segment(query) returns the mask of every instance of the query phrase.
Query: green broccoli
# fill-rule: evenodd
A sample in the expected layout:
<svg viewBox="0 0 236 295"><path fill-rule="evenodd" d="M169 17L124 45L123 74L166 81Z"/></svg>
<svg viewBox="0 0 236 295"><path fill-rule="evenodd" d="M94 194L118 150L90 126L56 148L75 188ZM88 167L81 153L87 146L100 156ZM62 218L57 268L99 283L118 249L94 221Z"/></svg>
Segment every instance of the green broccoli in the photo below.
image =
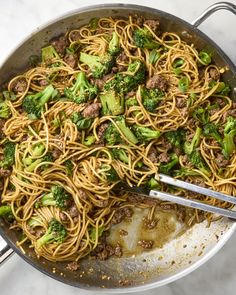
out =
<svg viewBox="0 0 236 295"><path fill-rule="evenodd" d="M0 118L7 119L11 116L11 112L6 102L4 101L2 102L0 102Z"/></svg>
<svg viewBox="0 0 236 295"><path fill-rule="evenodd" d="M170 174L173 167L177 165L179 163L179 159L177 155L175 154L171 154L170 159L171 160L167 163L165 163L167 164L161 163L159 167L159 171L164 174Z"/></svg>
<svg viewBox="0 0 236 295"><path fill-rule="evenodd" d="M164 135L170 143L173 146L177 148L182 149L183 145L183 143L185 140L185 130L180 128L175 131L169 131L164 134Z"/></svg>
<svg viewBox="0 0 236 295"><path fill-rule="evenodd" d="M179 168L181 169L175 170L174 171L173 176L177 177L181 177L182 179L182 177L191 176L195 176L199 175L199 173L195 171L194 171L191 169L184 167Z"/></svg>
<svg viewBox="0 0 236 295"><path fill-rule="evenodd" d="M89 230L89 237L92 242L95 243L96 239L97 236L98 238L101 237L105 229L105 227L104 226L100 226L99 228L98 226L98 232L95 227L90 227Z"/></svg>
<svg viewBox="0 0 236 295"><path fill-rule="evenodd" d="M226 158L229 158L232 153L236 150L236 146L234 140L234 139L236 135L236 119L232 117L228 117L227 121L224 128L223 148L223 153Z"/></svg>
<svg viewBox="0 0 236 295"><path fill-rule="evenodd" d="M74 112L71 117L71 121L75 124L78 130L84 130L89 129L93 121L93 119L92 118L84 117L79 113L78 112Z"/></svg>
<svg viewBox="0 0 236 295"><path fill-rule="evenodd" d="M77 76L75 84L72 87L64 89L64 93L66 97L78 104L83 103L84 103L95 98L98 92L98 88L95 86L91 85L88 81L84 72L79 72Z"/></svg>
<svg viewBox="0 0 236 295"><path fill-rule="evenodd" d="M212 137L220 144L222 144L222 138L217 129L217 127L214 123L208 122L210 123L205 124L203 130L203 134L207 137Z"/></svg>
<svg viewBox="0 0 236 295"><path fill-rule="evenodd" d="M107 129L106 129L104 137L108 145L114 145L118 143L122 142L122 138L119 131L117 130L116 126L112 123L110 123ZM138 141L137 139L129 127L126 126L125 118L122 116L118 116L115 121L118 127L121 131L122 133L124 138L128 141L134 143L132 144L136 144Z"/></svg>
<svg viewBox="0 0 236 295"><path fill-rule="evenodd" d="M44 153L45 147L42 143L34 145L34 146L32 150L32 157L31 155L23 159L22 161L25 166L25 170L28 172L33 172L37 165L38 165L43 162L45 162L44 168L48 167L47 166L46 162L52 162L53 160L52 154L50 152L46 153L46 155L42 157L41 158L40 156ZM40 157L40 158L34 158L36 157Z"/></svg>
<svg viewBox="0 0 236 295"><path fill-rule="evenodd" d="M107 180L107 181L112 182L118 181L119 179L119 177L116 171L113 166L104 164L100 166L102 167L101 168L100 172L104 175Z"/></svg>
<svg viewBox="0 0 236 295"><path fill-rule="evenodd" d="M184 150L187 155L189 155L199 146L201 139L202 129L199 127L197 127L194 137L193 137L191 142L185 142L184 146Z"/></svg>
<svg viewBox="0 0 236 295"><path fill-rule="evenodd" d="M111 40L109 43L109 47L108 51L112 56L116 56L120 53L119 38L119 37L116 32L113 32Z"/></svg>
<svg viewBox="0 0 236 295"><path fill-rule="evenodd" d="M154 130L150 128L146 127L138 126L139 125L134 125L133 128L135 134L139 142L144 142L159 138L161 134L160 131Z"/></svg>
<svg viewBox="0 0 236 295"><path fill-rule="evenodd" d="M52 85L48 85L42 92L38 92L38 93L26 96L23 101L22 105L25 112L28 113L29 118L33 120L34 119L38 119L41 117L41 113L44 111L44 107L47 102L51 99L53 99L58 95L58 91L55 89L54 89Z"/></svg>
<svg viewBox="0 0 236 295"><path fill-rule="evenodd" d="M41 49L41 55L43 64L44 63L50 63L55 59L60 59L60 57L55 49L51 44L50 46L44 47Z"/></svg>
<svg viewBox="0 0 236 295"><path fill-rule="evenodd" d="M190 82L187 76L183 76L183 78L182 76L178 83L178 87L181 92L184 93L188 90Z"/></svg>
<svg viewBox="0 0 236 295"><path fill-rule="evenodd" d="M155 49L154 49L150 52L149 57L149 63L153 65L158 61L161 56L161 53Z"/></svg>
<svg viewBox="0 0 236 295"><path fill-rule="evenodd" d="M131 91L135 90L140 85L144 83L146 79L146 67L140 60L136 60L128 66L127 72L121 73L117 73L112 80L111 80L106 83L105 82L104 88L106 91L113 90L117 93L121 93L126 94Z"/></svg>
<svg viewBox="0 0 236 295"><path fill-rule="evenodd" d="M104 93L100 95L100 97L102 105L102 109L103 115L119 115L123 113L124 111L124 97L122 93L120 94L119 94L114 91L107 91L109 92L104 92Z"/></svg>
<svg viewBox="0 0 236 295"><path fill-rule="evenodd" d="M115 148L111 150L111 155L112 153L113 158L118 159L123 162L127 164L129 163L129 158L126 153L124 149L116 148Z"/></svg>
<svg viewBox="0 0 236 295"><path fill-rule="evenodd" d="M51 187L51 192L44 195L35 203L35 207L37 208L41 206L55 206L62 210L66 209L68 205L67 206L67 201L72 198L71 197L69 193L62 187L58 185L55 185Z"/></svg>
<svg viewBox="0 0 236 295"><path fill-rule="evenodd" d="M36 248L39 248L46 244L51 243L63 243L67 236L67 231L65 227L57 220L54 218L52 218L50 222L47 230L45 234L40 238L36 241Z"/></svg>
<svg viewBox="0 0 236 295"><path fill-rule="evenodd" d="M115 61L113 56L109 54L105 54L104 56L97 56L81 52L80 55L80 62L81 62L87 65L90 69L94 78L98 79L109 73L114 65Z"/></svg>
<svg viewBox="0 0 236 295"><path fill-rule="evenodd" d="M150 31L146 28L141 28L134 30L133 37L134 43L136 47L144 49L150 49L150 50L154 49L159 48L160 44L156 41L154 40L152 35Z"/></svg>
<svg viewBox="0 0 236 295"><path fill-rule="evenodd" d="M158 89L150 89L142 88L141 95L142 99L142 103L146 110L147 110L150 112L155 112L157 107L159 103L163 98L164 97L164 93Z"/></svg>
<svg viewBox="0 0 236 295"><path fill-rule="evenodd" d="M125 104L127 107L138 106L138 102L135 96L133 97L131 97L125 100Z"/></svg>
<svg viewBox="0 0 236 295"><path fill-rule="evenodd" d="M195 109L192 114L192 117L197 120L204 124L208 123L209 121L209 115L208 110L207 108L199 107Z"/></svg>
<svg viewBox="0 0 236 295"><path fill-rule="evenodd" d="M203 65L207 65L211 63L211 55L206 52L207 51L201 50L203 51L200 51L198 56L199 56L200 61Z"/></svg>
<svg viewBox="0 0 236 295"><path fill-rule="evenodd" d="M12 167L14 165L15 161L15 147L16 147L15 143L9 141L5 143L3 149L3 158L0 162L0 168L8 169Z"/></svg>
<svg viewBox="0 0 236 295"><path fill-rule="evenodd" d="M155 189L160 189L161 187L160 183L154 178L150 178L147 183L148 184L146 184L148 188L152 190Z"/></svg>
<svg viewBox="0 0 236 295"><path fill-rule="evenodd" d="M2 94L5 100L15 101L16 99L16 94L15 96L14 92L6 90L2 92Z"/></svg>
<svg viewBox="0 0 236 295"><path fill-rule="evenodd" d="M38 216L34 216L32 217L31 217L27 223L27 225L33 228L35 228L39 226L41 227L43 226L43 222Z"/></svg>
<svg viewBox="0 0 236 295"><path fill-rule="evenodd" d="M0 217L2 217L8 221L8 222L12 222L14 220L14 216L12 212L11 206L7 205L4 205L0 206Z"/></svg>
<svg viewBox="0 0 236 295"><path fill-rule="evenodd" d="M83 142L84 145L89 146L93 145L96 141L96 139L94 135L90 135L86 137Z"/></svg>
<svg viewBox="0 0 236 295"><path fill-rule="evenodd" d="M194 149L191 154L188 155L188 157L191 163L198 169L207 176L209 177L211 174L209 168L200 153L199 150L195 149Z"/></svg>
<svg viewBox="0 0 236 295"><path fill-rule="evenodd" d="M66 169L66 173L68 176L72 176L73 174L73 170L74 166L71 160L67 160L62 164L64 164Z"/></svg>

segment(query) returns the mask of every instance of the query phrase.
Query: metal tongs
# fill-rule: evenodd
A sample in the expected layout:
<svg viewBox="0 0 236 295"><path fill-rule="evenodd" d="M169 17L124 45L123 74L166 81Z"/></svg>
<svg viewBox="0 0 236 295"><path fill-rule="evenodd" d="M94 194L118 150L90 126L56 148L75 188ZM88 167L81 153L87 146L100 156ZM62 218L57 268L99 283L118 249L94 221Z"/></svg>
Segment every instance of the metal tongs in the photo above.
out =
<svg viewBox="0 0 236 295"><path fill-rule="evenodd" d="M133 186L129 186L126 182L122 182L117 184L114 188L116 191L120 190L127 191L138 194L148 197L157 199L165 201L169 201L181 205L197 209L204 211L213 213L230 218L236 220L236 211L221 208L211 205L195 200L188 199L184 197L174 195L156 190L149 190L139 187ZM196 193L205 195L223 201L236 205L236 197L235 197L209 189L193 184L173 178L169 176L161 174L156 175L156 179L161 182L191 191Z"/></svg>

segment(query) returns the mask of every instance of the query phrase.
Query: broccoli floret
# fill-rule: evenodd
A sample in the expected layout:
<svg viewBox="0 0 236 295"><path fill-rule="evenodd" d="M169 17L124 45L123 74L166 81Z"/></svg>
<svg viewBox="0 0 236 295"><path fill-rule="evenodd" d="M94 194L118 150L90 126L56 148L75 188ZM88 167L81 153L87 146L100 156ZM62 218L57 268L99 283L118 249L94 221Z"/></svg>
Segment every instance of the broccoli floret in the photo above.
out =
<svg viewBox="0 0 236 295"><path fill-rule="evenodd" d="M68 176L72 176L73 174L73 170L74 166L71 160L66 160L64 163L64 164L66 168L66 173Z"/></svg>
<svg viewBox="0 0 236 295"><path fill-rule="evenodd" d="M125 100L125 104L127 107L138 106L138 102L136 98L137 97L131 97Z"/></svg>
<svg viewBox="0 0 236 295"><path fill-rule="evenodd" d="M120 94L119 94L114 91L107 91L109 92L104 92L104 93L100 95L100 97L102 105L102 109L103 115L119 115L123 113L124 111L124 97L122 93Z"/></svg>
<svg viewBox="0 0 236 295"><path fill-rule="evenodd" d="M210 172L208 167L206 163L202 157L200 151L196 149L195 148L189 156L188 154L188 157L191 163L198 169L207 176L209 177L211 173Z"/></svg>
<svg viewBox="0 0 236 295"><path fill-rule="evenodd" d="M91 30L95 30L99 27L98 26L99 19L95 17L93 18L91 18L89 22L89 26Z"/></svg>
<svg viewBox="0 0 236 295"><path fill-rule="evenodd" d="M119 143L123 141L122 140L120 133L117 129L115 125L112 123L110 123L107 129L106 129L104 137L108 145L114 145ZM121 131L122 133L124 138L128 141L134 143L132 144L136 144L138 141L137 139L129 127L126 126L125 118L122 116L118 116L115 121L118 127Z"/></svg>
<svg viewBox="0 0 236 295"><path fill-rule="evenodd" d="M105 229L105 227L104 226L100 226L97 231L95 227L93 227L89 228L89 237L92 242L95 243L96 239L97 238L101 237Z"/></svg>
<svg viewBox="0 0 236 295"><path fill-rule="evenodd" d="M100 56L91 55L83 52L81 52L80 55L80 62L81 62L87 65L90 69L92 73L93 77L98 79L102 77L104 75L110 72L115 63L114 58L113 56L109 54L105 54L105 55L100 57Z"/></svg>
<svg viewBox="0 0 236 295"><path fill-rule="evenodd" d="M15 143L9 141L5 143L3 150L3 158L0 162L0 167L6 169L11 168L15 162L15 147L16 147Z"/></svg>
<svg viewBox="0 0 236 295"><path fill-rule="evenodd" d="M212 137L220 144L222 144L222 138L217 129L217 127L214 123L210 123L210 122L206 124L205 123L203 130L203 134L207 137Z"/></svg>
<svg viewBox="0 0 236 295"><path fill-rule="evenodd" d="M178 85L178 87L181 92L184 93L188 90L190 82L188 78L189 77L184 76L179 80Z"/></svg>
<svg viewBox="0 0 236 295"><path fill-rule="evenodd" d="M159 171L162 173L166 174L170 174L171 171L173 167L179 163L179 159L177 155L175 154L171 154L170 161L166 164L161 163L159 167Z"/></svg>
<svg viewBox="0 0 236 295"><path fill-rule="evenodd" d="M37 144L33 147L32 152L32 157L31 155L23 159L23 163L25 166L25 170L28 172L33 172L37 166L38 165L43 162L52 162L53 160L52 154L50 152L46 153L43 157L39 158L35 158L35 157L39 157L44 153L45 147L43 144ZM44 168L47 168L47 164L44 165Z"/></svg>
<svg viewBox="0 0 236 295"><path fill-rule="evenodd" d="M55 206L63 210L67 208L67 202L71 197L68 193L63 187L56 185L51 187L51 191L45 195L44 195L35 203L35 207L37 208L41 206Z"/></svg>
<svg viewBox="0 0 236 295"><path fill-rule="evenodd" d="M63 242L66 238L67 234L67 230L66 229L59 221L54 218L49 222L49 224L48 229L44 235L36 241L36 247L39 248L46 244L51 243L63 243Z"/></svg>
<svg viewBox="0 0 236 295"><path fill-rule="evenodd" d="M101 166L100 172L103 174L107 181L112 182L118 181L119 179L119 177L116 171L113 166L104 164L102 165Z"/></svg>
<svg viewBox="0 0 236 295"><path fill-rule="evenodd" d="M121 73L116 74L114 78L106 83L104 86L105 91L113 90L117 93L121 93L125 94L136 89L137 89L138 85L140 85L144 83L146 78L146 67L140 60L136 60L128 66L127 72Z"/></svg>
<svg viewBox="0 0 236 295"><path fill-rule="evenodd" d="M204 124L205 124L209 122L209 116L208 109L206 108L199 107L193 111L192 116L195 119L199 121Z"/></svg>
<svg viewBox="0 0 236 295"><path fill-rule="evenodd" d="M11 112L6 102L4 101L2 102L0 102L0 118L7 119L11 116Z"/></svg>
<svg viewBox="0 0 236 295"><path fill-rule="evenodd" d="M185 142L184 146L184 150L187 155L189 155L199 146L201 138L202 130L200 127L197 127L194 137L193 137L191 142Z"/></svg>
<svg viewBox="0 0 236 295"><path fill-rule="evenodd" d="M12 222L14 220L14 216L12 212L11 206L7 205L4 205L0 206L0 217L4 218L5 219L9 222Z"/></svg>
<svg viewBox="0 0 236 295"><path fill-rule="evenodd" d="M31 217L27 223L27 225L33 228L40 226L41 228L43 225L43 223L41 219L37 216L32 216L34 217Z"/></svg>
<svg viewBox="0 0 236 295"><path fill-rule="evenodd" d="M152 35L150 31L146 28L141 29L141 28L134 30L133 38L134 42L134 43L137 47L145 49L155 49L159 47L161 45L156 41L154 40Z"/></svg>
<svg viewBox="0 0 236 295"><path fill-rule="evenodd" d="M216 87L214 86L218 83L218 87L216 89L214 93L217 94L223 95L224 96L228 96L231 91L231 87L227 84L223 82L219 82L219 84L216 80L215 82L214 80L209 83L209 87L211 88Z"/></svg>
<svg viewBox="0 0 236 295"><path fill-rule="evenodd" d="M164 95L164 93L158 89L149 89L143 88L141 92L142 102L144 107L150 112L155 112L157 107L159 103L162 99Z"/></svg>
<svg viewBox="0 0 236 295"><path fill-rule="evenodd" d="M34 94L26 96L23 101L22 105L25 112L28 113L29 118L32 119L37 119L41 117L41 113L44 111L44 107L47 102L51 99L53 99L58 95L58 91L55 89L54 89L52 85L49 85L41 92Z"/></svg>
<svg viewBox="0 0 236 295"><path fill-rule="evenodd" d="M128 128L126 124L125 117L123 116L118 116L115 121L118 127L121 131L126 140L134 144L137 144L138 142L138 140L134 134L129 127Z"/></svg>
<svg viewBox="0 0 236 295"><path fill-rule="evenodd" d="M155 139L159 138L161 134L160 131L154 130L150 128L146 127L139 126L134 124L133 129L138 140L139 141L141 142L150 141L153 139Z"/></svg>
<svg viewBox="0 0 236 295"><path fill-rule="evenodd" d="M236 146L234 140L235 135L236 137L236 119L232 117L228 117L226 124L224 128L223 148L223 153L226 158L229 158L232 153L236 150Z"/></svg>
<svg viewBox="0 0 236 295"><path fill-rule="evenodd" d="M149 57L149 63L153 65L154 65L161 56L161 53L159 52L155 49L154 49L150 52Z"/></svg>
<svg viewBox="0 0 236 295"><path fill-rule="evenodd" d="M199 173L195 171L194 171L191 169L185 167L181 167L179 170L175 170L173 174L174 176L179 177L194 176L200 175L199 174Z"/></svg>
<svg viewBox="0 0 236 295"><path fill-rule="evenodd" d="M147 187L152 190L155 189L160 189L161 187L159 182L154 178L150 178L148 182L147 183Z"/></svg>
<svg viewBox="0 0 236 295"><path fill-rule="evenodd" d="M111 150L111 152L112 156L116 159L118 159L123 162L127 164L129 163L129 158L126 153L124 149L120 149L116 148L115 150L115 148Z"/></svg>
<svg viewBox="0 0 236 295"><path fill-rule="evenodd" d="M177 148L182 149L184 140L185 140L185 131L182 129L180 128L175 131L170 131L165 133L164 135L170 143L173 146Z"/></svg>
<svg viewBox="0 0 236 295"><path fill-rule="evenodd" d="M83 144L87 146L90 146L96 142L96 140L95 136L91 135L88 136L84 139Z"/></svg>
<svg viewBox="0 0 236 295"><path fill-rule="evenodd" d="M84 103L95 98L98 92L98 88L95 86L91 85L88 81L84 72L79 72L81 73L78 73L75 84L71 87L69 88L65 88L64 91L65 96L71 100L72 100L78 104L83 103Z"/></svg>
<svg viewBox="0 0 236 295"><path fill-rule="evenodd" d="M6 90L2 92L2 94L5 100L15 101L16 99L16 94L15 96L14 92Z"/></svg>
<svg viewBox="0 0 236 295"><path fill-rule="evenodd" d="M45 47L41 49L42 62L45 63L51 62L50 63L55 59L60 59L60 57L55 49L52 45Z"/></svg>
<svg viewBox="0 0 236 295"><path fill-rule="evenodd" d="M119 37L116 32L113 32L111 41L109 43L109 47L108 52L113 56L115 56L119 54L120 53L119 38Z"/></svg>
<svg viewBox="0 0 236 295"><path fill-rule="evenodd" d="M74 112L71 117L71 121L75 124L78 130L84 130L89 129L93 121L93 119L92 118L84 117L79 113L75 112Z"/></svg>

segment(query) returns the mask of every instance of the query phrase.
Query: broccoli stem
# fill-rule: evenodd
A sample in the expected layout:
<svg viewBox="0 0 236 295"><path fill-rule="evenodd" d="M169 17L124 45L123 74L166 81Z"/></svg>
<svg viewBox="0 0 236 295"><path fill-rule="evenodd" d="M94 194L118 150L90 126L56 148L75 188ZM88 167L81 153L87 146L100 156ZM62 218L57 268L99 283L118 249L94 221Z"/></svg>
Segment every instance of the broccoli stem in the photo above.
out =
<svg viewBox="0 0 236 295"><path fill-rule="evenodd" d="M60 59L60 57L53 46L51 45L46 47L45 47L41 49L42 61L43 63L47 63L45 62L50 61L54 59Z"/></svg>
<svg viewBox="0 0 236 295"><path fill-rule="evenodd" d="M119 115L123 113L124 111L124 97L125 96L116 94L114 91L108 91L110 92L106 92L99 96L101 100L103 113L105 115Z"/></svg>
<svg viewBox="0 0 236 295"><path fill-rule="evenodd" d="M134 144L137 144L138 142L138 140L134 134L129 127L126 126L125 120L123 117L122 119L116 120L116 123L118 127L122 133L125 138L130 142Z"/></svg>
<svg viewBox="0 0 236 295"><path fill-rule="evenodd" d="M202 130L200 127L197 127L195 134L191 142L189 143L190 142L185 142L184 146L184 150L187 155L190 155L193 151L195 149L199 146L201 138Z"/></svg>

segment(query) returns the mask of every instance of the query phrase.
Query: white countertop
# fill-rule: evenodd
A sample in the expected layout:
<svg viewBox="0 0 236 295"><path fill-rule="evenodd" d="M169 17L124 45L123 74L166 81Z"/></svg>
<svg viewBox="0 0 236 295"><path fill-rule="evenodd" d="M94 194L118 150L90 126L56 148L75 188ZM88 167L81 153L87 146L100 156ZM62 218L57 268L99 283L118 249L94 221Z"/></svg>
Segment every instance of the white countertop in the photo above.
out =
<svg viewBox="0 0 236 295"><path fill-rule="evenodd" d="M207 7L215 2L214 0L200 0L196 1L184 0L139 0L135 1L93 0L40 0L36 1L30 0L12 0L4 1L2 0L0 12L0 64L19 42L36 28L46 22L71 10L84 6L101 3L128 3L145 5L169 12L190 22L194 19ZM235 249L236 241L236 233L223 249L208 262L199 269L176 282L160 288L136 294L149 295L153 294L174 295L183 295L187 294L196 295L231 295L235 294L236 284L236 253ZM20 258L16 254L0 268L0 295L54 295L95 294L95 292L84 291L60 283L42 274L27 264ZM201 26L201 29L219 44L232 60L236 64L236 16L226 11L221 11L214 15ZM235 4L236 0L227 0Z"/></svg>

